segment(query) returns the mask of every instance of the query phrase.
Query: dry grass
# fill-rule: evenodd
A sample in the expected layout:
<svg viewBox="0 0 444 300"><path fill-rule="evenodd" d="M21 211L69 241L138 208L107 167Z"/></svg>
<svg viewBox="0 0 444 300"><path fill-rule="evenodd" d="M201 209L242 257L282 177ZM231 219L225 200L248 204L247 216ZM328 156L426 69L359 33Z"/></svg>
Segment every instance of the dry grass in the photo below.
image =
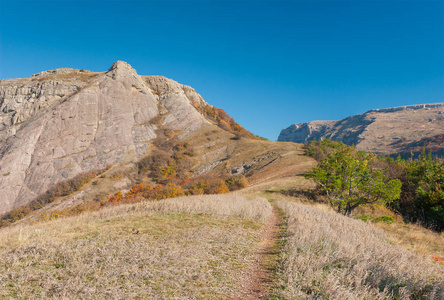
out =
<svg viewBox="0 0 444 300"><path fill-rule="evenodd" d="M428 256L433 256L444 257L444 232L438 233L425 228L419 225L411 224L407 224L395 222L395 223L389 225L384 223L376 223L375 225L383 229L386 231L388 238L395 243L417 253Z"/></svg>
<svg viewBox="0 0 444 300"><path fill-rule="evenodd" d="M279 272L281 277L277 283L274 293L280 297L287 299L305 298L334 299L412 299L425 297L432 299L444 299L444 266L438 262L434 262L430 258L415 254L388 242L383 231L370 224L343 216L336 213L318 209L307 205L285 201L279 201L277 205L281 206L288 217L288 232L287 243L282 254L282 268Z"/></svg>
<svg viewBox="0 0 444 300"><path fill-rule="evenodd" d="M46 76L42 77L36 77L37 80L41 82L47 80L66 80L64 81L73 80L77 80L85 82L87 82L91 79L97 77L104 73L92 72L86 72L80 73L76 71L73 71L73 72L65 74L47 74Z"/></svg>
<svg viewBox="0 0 444 300"><path fill-rule="evenodd" d="M354 212L355 215L362 215L364 214L376 217L385 216L392 216L395 222L391 224L381 222L371 223L375 226L384 230L387 238L391 243L400 245L408 250L422 255L429 256L444 257L444 232L440 233L425 228L419 225L404 222L401 216L397 215L382 205L364 205L357 208ZM286 190L292 189L297 190L306 190L310 188L310 182L304 185L304 180L302 179L299 181L295 180L292 185L274 189L268 190L268 193L257 193L258 196L266 197L275 201L282 200L306 204L321 210L334 211L329 205L316 202L303 196L299 197L283 195L279 192L281 189Z"/></svg>
<svg viewBox="0 0 444 300"><path fill-rule="evenodd" d="M404 247L409 250L418 253L422 255L444 257L444 232L438 233L419 225L409 223L405 223L400 215L397 215L384 206L378 205L369 205L360 207L355 210L356 214L365 214L377 217L388 215L393 217L395 221L393 224L379 223L374 223L375 226L383 229L386 233L389 240Z"/></svg>
<svg viewBox="0 0 444 300"><path fill-rule="evenodd" d="M263 198L256 198L251 200L247 200L243 197L233 193L226 195L203 195L183 197L152 202L147 202L141 203L141 206L150 211L174 213L190 213L194 214L198 213L202 213L215 216L235 216L246 219L254 219L264 222L272 215L272 208L269 202Z"/></svg>
<svg viewBox="0 0 444 300"><path fill-rule="evenodd" d="M231 171L245 165L249 166L245 172L248 178L249 185L254 186L260 184L267 184L273 180L272 186L278 185L281 180L285 181L296 174L300 174L309 171L317 162L313 159L304 155L303 145L289 142L279 142L256 140L245 138L237 140L232 139L233 135L215 126L208 125L195 132L190 135L184 137L184 141L189 142L196 151L195 160L195 169L200 170L205 169L206 165L210 170L212 165L216 172Z"/></svg>
<svg viewBox="0 0 444 300"><path fill-rule="evenodd" d="M260 232L261 224L271 213L271 205L264 199L247 200L238 196L200 196L119 206L70 218L20 227L6 228L0 231L0 298L7 298L132 299L221 299L234 294L238 284L238 277L249 268Z"/></svg>

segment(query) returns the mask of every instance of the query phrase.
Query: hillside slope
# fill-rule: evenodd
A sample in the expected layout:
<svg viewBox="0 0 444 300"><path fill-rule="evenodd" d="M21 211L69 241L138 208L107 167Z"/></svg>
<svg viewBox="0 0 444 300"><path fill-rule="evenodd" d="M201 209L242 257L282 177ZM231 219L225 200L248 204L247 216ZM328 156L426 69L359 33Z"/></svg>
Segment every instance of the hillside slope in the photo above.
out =
<svg viewBox="0 0 444 300"><path fill-rule="evenodd" d="M426 104L406 106L383 109L374 109L359 115L355 115L338 121L314 121L306 123L294 124L287 128L282 130L277 141L290 141L300 143L304 143L309 142L315 139L329 138L333 140L341 141L349 145L353 144L360 150L370 150L376 153L385 154L392 154L406 151L406 146L412 143L419 141L424 138L444 133L444 103L437 103L433 104Z"/></svg>
<svg viewBox="0 0 444 300"><path fill-rule="evenodd" d="M42 72L23 79L6 79L0 81L0 193L2 197L0 204L0 215L14 208L28 203L56 184L73 178L77 175L94 170L103 170L118 164L134 163L147 154L149 147L158 136L159 131L173 133L181 138L197 131L205 125L217 130L221 128L230 133L229 137L253 136L223 111L207 104L194 89L161 76L139 76L133 68L125 62L117 60L107 72L93 72L66 68Z"/></svg>
<svg viewBox="0 0 444 300"><path fill-rule="evenodd" d="M192 131L209 122L193 106L194 102L203 103L203 99L192 89L162 77L140 77L128 63L117 61L107 72L95 73L82 70L62 69L42 72L25 79L1 80L0 85L0 107L2 112L0 116L0 192L2 199L0 214L29 201L59 181L71 178L82 172L103 168L121 161L133 161L144 155L151 140L156 137L156 130L160 122L167 124L169 128ZM161 95L157 86L161 86L168 91Z"/></svg>
<svg viewBox="0 0 444 300"><path fill-rule="evenodd" d="M223 195L203 195L115 206L73 217L0 229L0 296L6 298L22 298L119 299L138 298L161 299L257 299L267 297L271 299L304 299L308 298L351 299L442 299L444 265L430 257L413 253L398 246L379 229L368 223L338 214L320 205L303 204L294 199L279 200L279 195L267 193L280 210L286 225L280 226L280 235L274 237L274 247L267 250L265 264L269 273L268 281L256 281L253 291L249 290L249 282L257 277L258 258L264 241L264 232L272 214L272 206L266 199L249 196L253 201L234 193Z"/></svg>
<svg viewBox="0 0 444 300"><path fill-rule="evenodd" d="M189 158L186 172L188 176L183 180L174 177L162 186L167 187L169 183L173 183L187 191L187 187L194 182L204 181L208 180L217 182L231 176L238 177L245 177L248 182L248 187L238 192L248 193L273 187L273 186L290 184L303 178L302 174L309 172L316 163L314 159L304 155L304 150L301 144L264 141L245 138L237 139L230 133L212 125L207 125L183 138L179 142L189 144L188 151L193 151L193 157ZM78 206L91 205L95 206L102 202L107 203L109 196L119 192L126 193L136 184L141 183L153 186L157 184L149 173L139 172L138 163L121 163L99 174L78 190L65 196L59 197L19 221L20 224L31 223L35 221L59 216L63 212L69 211ZM145 158L151 159L158 150L155 145L150 145Z"/></svg>
<svg viewBox="0 0 444 300"><path fill-rule="evenodd" d="M166 180L156 180L153 169L161 164L179 175L170 174L173 180L167 183L186 184L191 177L195 178L206 175L220 179L224 176L245 175L252 184L290 173L293 165L312 165L312 160L301 156L303 151L298 144L262 141L252 135L223 111L207 104L194 89L161 76L139 76L133 68L125 62L117 60L107 72L94 72L66 68L42 72L25 79L8 79L0 81L0 192L0 216L18 207L28 215L30 203L32 212L51 202L48 209L72 207L81 203L107 201L107 196L116 192L130 189L133 185L141 183L153 185L166 184ZM141 171L140 164L143 159L148 165ZM19 218L9 216L7 220L16 220ZM281 169L280 175L275 172L276 167Z"/></svg>

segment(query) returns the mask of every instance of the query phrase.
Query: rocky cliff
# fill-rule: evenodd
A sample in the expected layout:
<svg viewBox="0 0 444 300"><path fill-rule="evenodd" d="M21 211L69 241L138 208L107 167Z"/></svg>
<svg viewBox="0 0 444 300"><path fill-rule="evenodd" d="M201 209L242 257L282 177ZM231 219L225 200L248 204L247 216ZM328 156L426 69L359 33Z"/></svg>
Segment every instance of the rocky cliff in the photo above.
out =
<svg viewBox="0 0 444 300"><path fill-rule="evenodd" d="M424 137L433 136L444 133L444 103L437 103L433 104L426 104L406 106L383 109L374 109L359 115L355 115L338 121L314 121L306 123L294 124L287 128L282 130L277 141L290 141L300 143L305 143L315 139L329 138L334 140L341 141L349 145L354 144L358 149L365 150L371 150L377 153L386 154L391 154L403 151L406 145L423 139Z"/></svg>
<svg viewBox="0 0 444 300"><path fill-rule="evenodd" d="M151 140L155 138L159 124L175 129L179 129L185 133L198 129L209 121L194 108L206 104L200 95L191 88L160 76L139 76L133 68L125 62L116 61L108 71L99 73L67 68L41 72L25 79L6 79L0 81L0 214L27 203L56 183L73 177L81 172L104 168L109 165L136 160L144 155Z"/></svg>

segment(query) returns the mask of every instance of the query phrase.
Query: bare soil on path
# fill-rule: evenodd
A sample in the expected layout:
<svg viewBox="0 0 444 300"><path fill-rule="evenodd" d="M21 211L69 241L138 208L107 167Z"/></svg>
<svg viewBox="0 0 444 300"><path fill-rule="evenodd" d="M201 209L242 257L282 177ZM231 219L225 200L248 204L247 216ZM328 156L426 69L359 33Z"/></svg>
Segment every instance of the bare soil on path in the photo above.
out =
<svg viewBox="0 0 444 300"><path fill-rule="evenodd" d="M278 253L278 241L280 233L280 228L282 219L277 209L273 206L273 213L263 228L260 242L259 242L253 263L246 275L240 281L240 290L232 299L265 299L269 293L269 288L272 283L273 277L273 269L275 266Z"/></svg>

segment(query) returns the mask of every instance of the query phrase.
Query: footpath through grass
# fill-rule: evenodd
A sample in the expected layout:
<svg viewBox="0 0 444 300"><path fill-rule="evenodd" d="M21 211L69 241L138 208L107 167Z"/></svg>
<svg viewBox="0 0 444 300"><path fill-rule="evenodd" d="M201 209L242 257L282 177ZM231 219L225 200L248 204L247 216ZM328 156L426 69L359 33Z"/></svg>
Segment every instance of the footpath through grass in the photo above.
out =
<svg viewBox="0 0 444 300"><path fill-rule="evenodd" d="M305 204L281 200L276 203L284 212L287 218L287 236L280 239L283 245L279 260L280 264L277 269L276 280L272 288L270 299L357 299L444 299L444 265L427 257L410 252L399 246L389 243L384 231L370 224L338 214L332 211L324 210Z"/></svg>

